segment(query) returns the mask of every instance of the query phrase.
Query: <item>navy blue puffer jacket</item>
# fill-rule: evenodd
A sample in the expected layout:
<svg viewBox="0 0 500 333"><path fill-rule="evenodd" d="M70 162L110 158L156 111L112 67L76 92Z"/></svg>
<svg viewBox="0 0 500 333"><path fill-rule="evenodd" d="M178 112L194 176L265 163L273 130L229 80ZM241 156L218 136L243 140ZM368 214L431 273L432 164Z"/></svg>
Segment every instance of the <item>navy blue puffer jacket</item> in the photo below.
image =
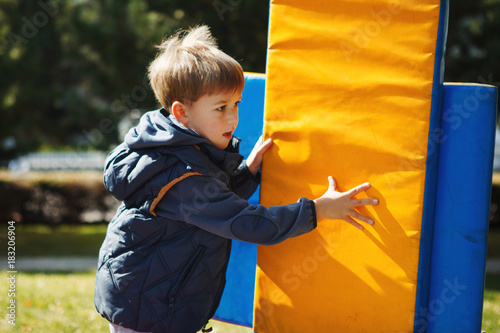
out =
<svg viewBox="0 0 500 333"><path fill-rule="evenodd" d="M108 157L104 172L104 185L122 204L110 223L99 254L95 288L95 305L98 312L110 322L142 332L195 332L201 329L216 311L224 286L232 239L261 244L274 244L310 231L317 226L313 202L303 197L297 203L278 207L250 206L246 200L256 189L259 180L249 172L237 151L238 140L234 138L227 150L219 150L208 141L190 130L181 127L161 110L145 113L137 127L130 130L125 139Z"/></svg>

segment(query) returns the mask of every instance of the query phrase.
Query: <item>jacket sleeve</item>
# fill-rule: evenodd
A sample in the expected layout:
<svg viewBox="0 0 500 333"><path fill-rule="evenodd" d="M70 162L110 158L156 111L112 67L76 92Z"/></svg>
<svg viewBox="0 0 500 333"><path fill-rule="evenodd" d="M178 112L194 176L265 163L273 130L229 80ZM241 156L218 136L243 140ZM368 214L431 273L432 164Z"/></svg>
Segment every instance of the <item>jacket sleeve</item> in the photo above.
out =
<svg viewBox="0 0 500 333"><path fill-rule="evenodd" d="M231 178L231 190L239 196L244 199L249 199L256 190L260 183L261 175L260 170L255 177L252 173L251 173L246 163L246 160L244 160L237 169L236 169Z"/></svg>
<svg viewBox="0 0 500 333"><path fill-rule="evenodd" d="M156 206L155 211L157 215L176 220L181 220L222 237L265 245L275 244L296 236L312 231L317 226L314 204L311 200L302 197L297 203L267 208L261 205L249 205L248 202L229 190L224 183L214 178L205 176L192 176L182 180L171 188Z"/></svg>

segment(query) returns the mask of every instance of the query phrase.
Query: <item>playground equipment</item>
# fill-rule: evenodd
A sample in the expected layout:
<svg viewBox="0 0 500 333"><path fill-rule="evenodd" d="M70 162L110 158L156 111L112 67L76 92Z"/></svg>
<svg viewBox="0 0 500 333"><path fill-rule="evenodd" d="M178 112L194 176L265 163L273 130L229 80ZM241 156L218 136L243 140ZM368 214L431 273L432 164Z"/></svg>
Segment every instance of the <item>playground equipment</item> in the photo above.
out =
<svg viewBox="0 0 500 333"><path fill-rule="evenodd" d="M248 141L242 152L247 155L253 143L263 130L264 138L272 137L275 144L264 160L260 198L252 197L251 204L274 205L295 202L300 196L319 197L326 189L326 176L334 175L342 191L369 180L372 186L367 195L379 198L380 204L365 210L377 223L360 231L340 221L322 221L314 232L273 246L257 247L235 241L228 271L228 284L216 315L218 319L253 328L258 332L480 332L484 284L484 275L496 113L497 88L485 85L443 84L442 77L448 3L444 1L380 1L340 2L286 0L271 2L267 76L247 74L237 135Z"/></svg>

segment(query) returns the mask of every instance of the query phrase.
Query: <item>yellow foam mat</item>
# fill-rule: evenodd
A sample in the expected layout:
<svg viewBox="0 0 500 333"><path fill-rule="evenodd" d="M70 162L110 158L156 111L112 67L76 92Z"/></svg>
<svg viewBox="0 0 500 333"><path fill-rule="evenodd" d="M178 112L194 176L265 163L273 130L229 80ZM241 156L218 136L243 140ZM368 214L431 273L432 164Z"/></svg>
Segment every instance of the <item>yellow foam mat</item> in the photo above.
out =
<svg viewBox="0 0 500 333"><path fill-rule="evenodd" d="M369 180L372 186L367 195L379 198L381 204L361 210L377 222L361 231L343 221L335 220L322 220L315 231L274 246L258 246L254 323L255 332L409 332L413 330L424 190L436 42L441 4L437 0L402 1L353 1L283 0L271 1L264 130L264 136L273 138L274 146L264 157L261 193L261 203L267 206L293 203L303 196L315 199L327 190L327 176L333 175L342 192Z"/></svg>

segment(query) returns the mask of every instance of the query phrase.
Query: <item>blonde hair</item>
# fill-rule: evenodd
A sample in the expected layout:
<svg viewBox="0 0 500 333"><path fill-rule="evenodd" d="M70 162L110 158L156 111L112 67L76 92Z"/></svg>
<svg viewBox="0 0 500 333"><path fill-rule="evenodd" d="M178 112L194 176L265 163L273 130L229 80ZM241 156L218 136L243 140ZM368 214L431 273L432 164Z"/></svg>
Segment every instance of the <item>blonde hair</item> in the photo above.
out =
<svg viewBox="0 0 500 333"><path fill-rule="evenodd" d="M218 92L242 90L244 85L243 69L238 62L223 52L219 50L215 39L207 26L198 26L186 31L179 31L158 45L159 52L149 67L148 76L156 98L169 113L172 104L176 100L186 103L196 102L200 97Z"/></svg>

